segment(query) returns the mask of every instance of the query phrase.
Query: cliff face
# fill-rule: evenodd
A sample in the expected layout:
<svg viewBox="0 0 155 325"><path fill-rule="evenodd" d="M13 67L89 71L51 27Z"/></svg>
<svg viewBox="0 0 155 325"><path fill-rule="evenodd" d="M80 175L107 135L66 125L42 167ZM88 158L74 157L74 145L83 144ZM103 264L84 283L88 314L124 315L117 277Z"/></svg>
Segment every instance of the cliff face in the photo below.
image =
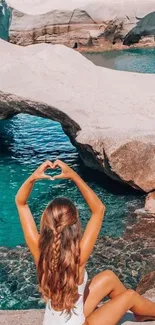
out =
<svg viewBox="0 0 155 325"><path fill-rule="evenodd" d="M100 25L96 24L86 11L77 9L73 11L67 10L65 11L55 10L45 14L36 16L24 14L14 9L12 15L12 22L9 35L10 42L22 45L27 45L32 44L43 43L62 44L74 47L76 42L86 45L89 41L90 37L90 30L99 31Z"/></svg>
<svg viewBox="0 0 155 325"><path fill-rule="evenodd" d="M155 94L154 90L155 76L124 72L107 69L96 66L85 58L79 53L62 45L50 45L44 44L20 47L1 40L0 45L0 117L5 118L21 112L46 117L60 122L73 143L77 148L86 165L104 172L110 177L119 181L127 183L133 187L149 192L155 187L155 133L154 129L155 121Z"/></svg>
<svg viewBox="0 0 155 325"><path fill-rule="evenodd" d="M155 2L151 0L145 2L141 0L138 2L130 0L117 1L117 6L115 0L107 1L109 0L100 1L91 0L79 1L65 1L64 5L61 1L55 1L45 0L44 4L39 0L32 4L29 0L20 2L16 0L7 0L8 5L12 8L12 19L9 34L9 38L10 42L21 45L37 44L42 42L56 44L63 44L73 48L93 48L97 49L120 45L125 45L129 46L139 42L143 44L147 41L154 43L155 27L154 13L155 9Z"/></svg>

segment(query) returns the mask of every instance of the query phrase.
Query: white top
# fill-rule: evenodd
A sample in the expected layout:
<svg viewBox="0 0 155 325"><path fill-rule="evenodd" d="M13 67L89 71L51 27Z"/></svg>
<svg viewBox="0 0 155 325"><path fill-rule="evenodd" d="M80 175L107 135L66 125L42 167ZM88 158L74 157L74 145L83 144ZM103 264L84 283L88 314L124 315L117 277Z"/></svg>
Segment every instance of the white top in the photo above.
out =
<svg viewBox="0 0 155 325"><path fill-rule="evenodd" d="M75 305L74 311L71 312L71 317L70 317L64 312L59 311L55 311L51 306L49 301L46 305L45 313L44 318L43 325L83 325L85 321L84 310L83 312L84 301L83 303L84 293L85 289L88 278L88 276L86 270L85 271L84 276L84 280L82 284L78 286L78 292L80 296Z"/></svg>

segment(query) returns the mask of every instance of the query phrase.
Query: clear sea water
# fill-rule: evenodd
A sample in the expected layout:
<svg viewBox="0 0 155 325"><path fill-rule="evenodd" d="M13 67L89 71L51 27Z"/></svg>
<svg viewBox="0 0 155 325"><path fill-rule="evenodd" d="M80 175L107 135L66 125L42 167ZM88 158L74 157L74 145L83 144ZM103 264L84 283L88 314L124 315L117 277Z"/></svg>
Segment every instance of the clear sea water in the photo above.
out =
<svg viewBox="0 0 155 325"><path fill-rule="evenodd" d="M96 65L102 66L113 69L118 70L126 71L130 71L142 73L155 73L155 48L149 48L137 49L133 48L131 49L119 51L108 51L101 53L86 53L85 56L89 59L93 61Z"/></svg>

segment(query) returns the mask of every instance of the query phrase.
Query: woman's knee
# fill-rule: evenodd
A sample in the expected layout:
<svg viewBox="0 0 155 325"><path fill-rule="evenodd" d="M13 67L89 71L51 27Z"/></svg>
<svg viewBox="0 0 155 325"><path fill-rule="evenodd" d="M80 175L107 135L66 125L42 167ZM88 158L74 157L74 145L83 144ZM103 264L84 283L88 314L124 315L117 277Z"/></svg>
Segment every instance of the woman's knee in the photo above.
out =
<svg viewBox="0 0 155 325"><path fill-rule="evenodd" d="M137 292L132 289L127 289L125 293L128 298L132 300L137 294Z"/></svg>
<svg viewBox="0 0 155 325"><path fill-rule="evenodd" d="M117 278L117 277L113 271L109 270L106 270L102 272L102 276L105 278L107 278L107 280L111 281Z"/></svg>

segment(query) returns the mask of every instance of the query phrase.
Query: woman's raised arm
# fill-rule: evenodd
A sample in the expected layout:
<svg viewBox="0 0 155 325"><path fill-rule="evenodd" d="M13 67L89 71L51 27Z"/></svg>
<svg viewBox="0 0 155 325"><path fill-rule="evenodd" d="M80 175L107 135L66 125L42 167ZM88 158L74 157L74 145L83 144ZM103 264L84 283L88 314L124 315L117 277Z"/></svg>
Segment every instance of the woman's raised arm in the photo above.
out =
<svg viewBox="0 0 155 325"><path fill-rule="evenodd" d="M54 177L54 179L59 178L68 178L72 179L79 189L88 205L92 213L90 220L89 220L82 238L81 241L80 246L81 252L80 261L80 265L83 266L85 265L94 247L94 245L96 241L101 228L102 223L105 211L105 206L91 188L81 179L79 175L68 166L66 164L59 160L58 160L53 164L53 168L58 167L62 168L62 172L61 174Z"/></svg>
<svg viewBox="0 0 155 325"><path fill-rule="evenodd" d="M27 202L33 188L35 181L39 180L40 179L51 179L53 178L45 174L45 172L48 168L52 168L52 164L50 161L46 161L39 167L36 170L23 184L20 188L16 196L15 200L19 215L21 224L26 242L33 256L36 263L37 264L39 257L39 251L38 247L39 235L35 222L30 209Z"/></svg>
<svg viewBox="0 0 155 325"><path fill-rule="evenodd" d="M88 222L82 238L80 245L81 252L80 265L85 265L93 249L100 231L102 224L105 211L105 206L91 188L76 174L75 176L74 174L73 180L78 187L89 207L92 213L90 218Z"/></svg>

